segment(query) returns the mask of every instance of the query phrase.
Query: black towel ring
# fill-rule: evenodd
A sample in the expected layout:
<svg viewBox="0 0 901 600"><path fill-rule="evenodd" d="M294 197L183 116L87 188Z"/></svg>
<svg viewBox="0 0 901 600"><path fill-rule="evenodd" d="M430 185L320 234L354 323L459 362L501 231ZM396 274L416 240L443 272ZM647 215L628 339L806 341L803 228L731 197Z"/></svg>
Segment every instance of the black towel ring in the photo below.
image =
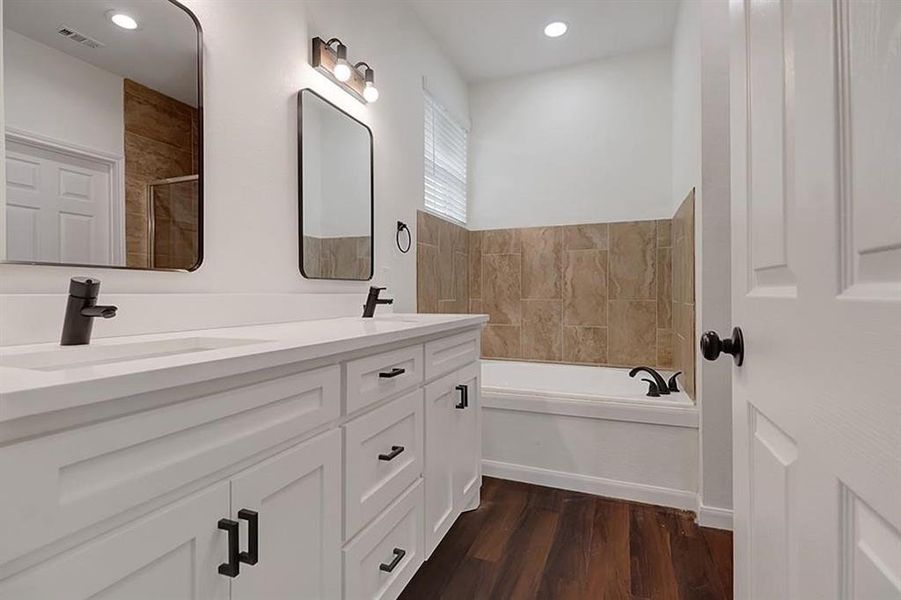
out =
<svg viewBox="0 0 901 600"><path fill-rule="evenodd" d="M411 249L412 243L412 235L408 226L404 223L400 221L397 221L396 244L401 253L407 253ZM407 236L407 243L405 248L401 242L401 233L406 230Z"/></svg>

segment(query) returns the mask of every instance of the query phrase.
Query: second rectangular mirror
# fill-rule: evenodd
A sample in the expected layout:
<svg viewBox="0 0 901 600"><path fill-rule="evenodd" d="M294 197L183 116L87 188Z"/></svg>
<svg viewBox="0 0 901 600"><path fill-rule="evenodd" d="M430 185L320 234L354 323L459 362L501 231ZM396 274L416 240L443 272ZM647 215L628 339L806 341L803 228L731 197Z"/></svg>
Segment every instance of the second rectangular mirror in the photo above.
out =
<svg viewBox="0 0 901 600"><path fill-rule="evenodd" d="M298 116L300 196L300 269L304 277L318 279L370 280L373 272L373 218L372 135L370 129L311 90L305 89L298 94Z"/></svg>

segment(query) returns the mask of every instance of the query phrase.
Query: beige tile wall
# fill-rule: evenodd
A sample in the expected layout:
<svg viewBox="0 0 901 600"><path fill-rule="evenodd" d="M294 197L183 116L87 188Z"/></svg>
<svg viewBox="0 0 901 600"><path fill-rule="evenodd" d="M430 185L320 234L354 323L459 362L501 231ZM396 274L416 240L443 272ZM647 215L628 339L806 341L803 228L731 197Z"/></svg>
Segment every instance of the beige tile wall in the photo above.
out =
<svg viewBox="0 0 901 600"><path fill-rule="evenodd" d="M416 240L417 248L417 310L421 313L467 313L469 309L469 232L463 227L420 210L417 214Z"/></svg>
<svg viewBox="0 0 901 600"><path fill-rule="evenodd" d="M179 194L194 192L195 197L179 203L192 210L156 211L157 230L165 235L155 240L154 257L150 257L147 186L150 181L196 174L199 155L197 110L176 100L126 78L123 82L126 209L126 264L131 267L146 267L189 268L196 262L199 237L198 233L196 185L180 186L172 193ZM179 218L180 214L189 212L191 218Z"/></svg>
<svg viewBox="0 0 901 600"><path fill-rule="evenodd" d="M696 359L695 316L695 255L694 210L695 198L693 189L679 207L672 221L673 252L672 265L673 363L674 369L683 371L683 386L690 397L695 398L695 363Z"/></svg>
<svg viewBox="0 0 901 600"><path fill-rule="evenodd" d="M351 236L324 238L304 235L303 240L303 265L306 276L312 278L363 280L368 279L371 275L371 252L372 238L368 236Z"/></svg>
<svg viewBox="0 0 901 600"><path fill-rule="evenodd" d="M672 363L671 285L664 282L670 272L670 222L665 220L478 231L470 232L471 260L479 285L471 284L471 311L489 313L490 321L483 334L483 353L484 357L599 365L633 366L643 364L669 368Z"/></svg>
<svg viewBox="0 0 901 600"><path fill-rule="evenodd" d="M679 276L684 274L689 260L693 264L693 232L686 229L694 221L684 214L684 204L679 222L664 220L476 231L471 231L420 210L417 221L417 299L419 312L466 312L465 295L468 291L468 312L489 314L490 320L482 334L483 357L578 364L624 366L644 364L669 369L676 367L677 354L693 392L694 369L683 364L693 356L693 333L693 302L675 302L676 239L682 252ZM674 331L677 313L692 323L680 337ZM694 287L679 280L679 291Z"/></svg>

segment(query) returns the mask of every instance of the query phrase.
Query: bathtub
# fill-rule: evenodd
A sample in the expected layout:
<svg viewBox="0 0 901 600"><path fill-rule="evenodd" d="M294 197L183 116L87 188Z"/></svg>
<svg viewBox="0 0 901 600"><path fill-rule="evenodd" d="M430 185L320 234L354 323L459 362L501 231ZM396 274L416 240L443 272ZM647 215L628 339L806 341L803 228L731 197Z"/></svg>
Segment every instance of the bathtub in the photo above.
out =
<svg viewBox="0 0 901 600"><path fill-rule="evenodd" d="M647 383L628 377L628 369L509 361L482 360L481 374L483 471L485 475L629 500L692 510L697 509L698 469L698 410L693 401L683 392L657 397L647 397ZM661 373L667 379L671 373Z"/></svg>
<svg viewBox="0 0 901 600"><path fill-rule="evenodd" d="M637 403L641 406L689 406L693 404L690 398L683 392L676 392L655 398L647 396L648 384L640 380L651 376L643 372L631 379L628 375L629 369L618 368L509 361L482 360L482 389L500 393L512 393L590 401L604 401L626 403ZM667 381L673 372L659 371Z"/></svg>

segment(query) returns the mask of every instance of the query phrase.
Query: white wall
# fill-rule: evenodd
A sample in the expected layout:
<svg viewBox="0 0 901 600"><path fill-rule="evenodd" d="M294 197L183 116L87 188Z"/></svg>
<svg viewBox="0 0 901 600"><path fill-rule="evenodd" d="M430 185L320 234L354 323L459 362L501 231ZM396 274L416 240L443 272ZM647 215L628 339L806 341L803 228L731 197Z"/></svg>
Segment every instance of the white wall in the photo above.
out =
<svg viewBox="0 0 901 600"><path fill-rule="evenodd" d="M469 226L475 229L667 218L672 217L671 188L671 84L669 48L626 55L527 76L498 80L470 87L472 127L470 139Z"/></svg>
<svg viewBox="0 0 901 600"><path fill-rule="evenodd" d="M370 283L303 280L298 270L296 92L309 86L372 127L375 138L375 284L387 285L399 311L415 310L415 253L401 254L394 245L395 221L415 222L415 210L422 206L422 78L427 75L434 89L442 90L442 101L463 113L468 113L467 87L453 66L447 61L405 3L386 0L376 2L277 0L184 0L202 22L204 41L205 190L204 263L195 273L148 272L121 270L0 265L0 343L53 340L57 331L69 276L91 274L103 279L103 295L116 294L121 311L113 322L95 327L95 335L124 334L158 326L160 331L193 328L198 313L205 323L268 322L315 315L307 307L318 302L305 294L349 294L345 314L355 314ZM309 66L310 39L315 36L339 36L347 43L351 60L366 60L374 67L381 96L377 103L363 106ZM179 314L186 294L208 310ZM283 310L261 309L261 295L285 305ZM33 328L35 317L48 325ZM146 312L130 311L131 302ZM241 306L239 315L225 307ZM237 295L241 302L221 295Z"/></svg>
<svg viewBox="0 0 901 600"><path fill-rule="evenodd" d="M701 179L701 68L700 3L695 0L684 0L679 7L672 45L672 186L671 200L673 214L692 188L699 187Z"/></svg>
<svg viewBox="0 0 901 600"><path fill-rule="evenodd" d="M726 3L683 0L677 21L673 46L673 206L677 207L692 187L696 187L696 284L697 336L709 329L728 335L731 331L731 305L729 153L728 8ZM700 411L700 519L703 524L707 515L725 514L732 509L731 360L708 362L697 355L697 386ZM723 524L721 520L710 524Z"/></svg>
<svg viewBox="0 0 901 600"><path fill-rule="evenodd" d="M123 78L103 70L48 46L34 41L11 30L5 30L3 37L3 59L5 70L3 85L3 96L6 125L11 128L88 149L95 150L120 158L124 156L124 135Z"/></svg>

